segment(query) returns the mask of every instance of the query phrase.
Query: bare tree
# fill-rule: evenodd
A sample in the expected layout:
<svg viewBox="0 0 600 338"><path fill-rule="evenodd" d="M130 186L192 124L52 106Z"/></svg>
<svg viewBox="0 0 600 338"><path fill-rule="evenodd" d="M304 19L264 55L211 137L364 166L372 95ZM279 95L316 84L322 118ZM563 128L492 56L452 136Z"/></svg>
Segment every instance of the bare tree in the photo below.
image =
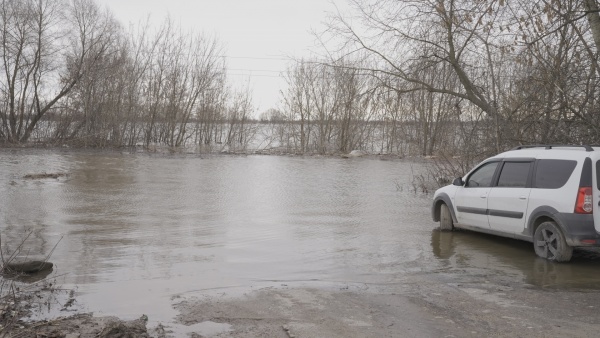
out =
<svg viewBox="0 0 600 338"><path fill-rule="evenodd" d="M495 121L497 127L501 124L498 78L499 68L509 61L504 56L503 52L515 43L501 33L501 28L508 23L509 10L503 1L442 0L438 1L417 0L403 1L379 0L350 0L359 20L349 20L338 13L327 32L340 40L340 48L329 46L332 55L354 55L360 52L359 58L369 60L367 69L377 78L385 79L392 77L402 80L401 87L393 89L403 93L422 91L446 95L469 102ZM450 86L436 77L423 75L444 68L451 71L459 86ZM496 128L496 139L500 138L500 129Z"/></svg>
<svg viewBox="0 0 600 338"><path fill-rule="evenodd" d="M225 143L229 148L230 151L240 149L245 150L248 143L253 133L253 127L248 123L253 110L250 88L246 88L245 90L241 90L234 94L234 96L230 106L228 109L228 130Z"/></svg>
<svg viewBox="0 0 600 338"><path fill-rule="evenodd" d="M90 0L74 0L68 3L60 1L36 1L32 0L14 1L3 0L0 4L1 28L2 68L4 75L0 84L3 104L1 109L2 131L0 135L7 141L13 143L26 142L42 117L46 114L63 98L67 95L88 71L93 68L106 53L116 24L108 13L99 11L95 3Z"/></svg>
<svg viewBox="0 0 600 338"><path fill-rule="evenodd" d="M289 68L286 75L286 79L288 86L288 91L284 97L286 107L290 115L289 121L298 121L299 125L299 133L298 137L294 137L294 141L299 142L299 148L302 153L306 152L310 141L311 123L314 103L311 94L311 90L316 76L310 62L302 60Z"/></svg>

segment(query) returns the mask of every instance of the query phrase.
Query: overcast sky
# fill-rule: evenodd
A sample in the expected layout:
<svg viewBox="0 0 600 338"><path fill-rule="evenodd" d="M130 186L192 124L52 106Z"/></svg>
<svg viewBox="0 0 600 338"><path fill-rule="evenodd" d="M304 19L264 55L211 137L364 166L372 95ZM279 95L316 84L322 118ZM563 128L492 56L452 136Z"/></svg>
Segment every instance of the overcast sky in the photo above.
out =
<svg viewBox="0 0 600 338"><path fill-rule="evenodd" d="M285 83L279 74L285 70L288 62L285 57L292 56L297 57L308 56L315 39L310 33L311 29L318 30L328 13L336 10L332 2L339 6L344 5L344 0L97 0L101 6L107 6L126 27L131 23L136 24L150 15L152 22L159 24L168 15L185 28L192 28L196 31L216 36L225 47L230 78L234 85L243 87L248 81L253 92L253 102L260 113L272 107L278 107L280 98L279 91L284 89Z"/></svg>

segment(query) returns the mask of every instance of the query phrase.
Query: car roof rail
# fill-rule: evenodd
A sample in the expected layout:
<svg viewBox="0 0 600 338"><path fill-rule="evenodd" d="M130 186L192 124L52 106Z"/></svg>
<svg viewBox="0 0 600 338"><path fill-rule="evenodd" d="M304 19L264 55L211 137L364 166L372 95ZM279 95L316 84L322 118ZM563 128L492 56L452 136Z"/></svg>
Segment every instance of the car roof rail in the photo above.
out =
<svg viewBox="0 0 600 338"><path fill-rule="evenodd" d="M581 147L585 149L588 152L594 151L593 147L589 145L570 145L552 144L546 145L542 144L539 144L535 145L521 145L511 149L509 150L516 150L532 148L544 148L548 150L553 148L554 147Z"/></svg>

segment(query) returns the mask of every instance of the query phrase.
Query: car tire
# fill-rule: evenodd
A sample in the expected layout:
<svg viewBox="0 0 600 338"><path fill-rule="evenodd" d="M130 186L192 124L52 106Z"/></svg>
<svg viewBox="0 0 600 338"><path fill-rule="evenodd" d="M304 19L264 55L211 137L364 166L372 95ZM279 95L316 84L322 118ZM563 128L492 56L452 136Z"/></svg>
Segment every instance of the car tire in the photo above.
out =
<svg viewBox="0 0 600 338"><path fill-rule="evenodd" d="M534 244L534 248L537 255L548 260L558 262L568 262L572 256L573 248L567 244L565 238L557 224L551 221L546 221L539 225L535 231L533 240Z"/></svg>
<svg viewBox="0 0 600 338"><path fill-rule="evenodd" d="M436 258L443 259L448 259L454 255L455 251L455 240L454 236L457 234L454 232L445 231L441 231L438 229L434 229L432 232L432 238L431 240L432 250Z"/></svg>
<svg viewBox="0 0 600 338"><path fill-rule="evenodd" d="M447 231L451 231L455 228L454 227L452 216L448 207L445 203L442 203L440 207L440 230Z"/></svg>

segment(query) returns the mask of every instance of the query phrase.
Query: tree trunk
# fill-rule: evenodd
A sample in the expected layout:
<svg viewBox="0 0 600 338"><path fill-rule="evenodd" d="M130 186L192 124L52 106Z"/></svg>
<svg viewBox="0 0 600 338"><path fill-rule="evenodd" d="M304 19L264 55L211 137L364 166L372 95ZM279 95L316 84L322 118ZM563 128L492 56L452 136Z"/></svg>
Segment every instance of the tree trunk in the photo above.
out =
<svg viewBox="0 0 600 338"><path fill-rule="evenodd" d="M587 12L587 18L590 25L591 30L595 44L597 49L600 48L600 18L599 7L595 0L584 0L584 5Z"/></svg>

